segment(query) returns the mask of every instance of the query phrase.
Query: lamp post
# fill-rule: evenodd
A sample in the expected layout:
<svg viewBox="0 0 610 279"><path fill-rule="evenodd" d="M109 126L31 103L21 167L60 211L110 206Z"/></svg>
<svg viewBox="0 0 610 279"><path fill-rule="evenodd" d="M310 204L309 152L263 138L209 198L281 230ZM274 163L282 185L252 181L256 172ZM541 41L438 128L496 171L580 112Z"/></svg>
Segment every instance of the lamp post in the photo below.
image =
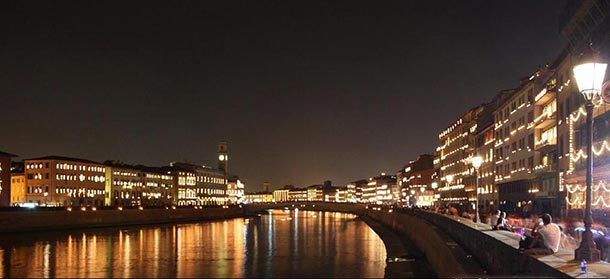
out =
<svg viewBox="0 0 610 279"><path fill-rule="evenodd" d="M591 226L593 222L591 210L591 202L592 196L591 191L593 164L592 141L593 110L594 106L593 101L596 97L599 98L607 64L600 61L596 54L592 50L584 56L580 63L573 68L574 75L579 89L585 99L586 117L586 142L587 146L586 169L586 191L585 196L586 202L584 216L584 222L585 230L583 233L581 242L579 246L575 251L575 258L578 260L585 260L589 262L596 262L600 260L600 251L596 249L591 229Z"/></svg>
<svg viewBox="0 0 610 279"><path fill-rule="evenodd" d="M479 211L479 205L478 203L479 199L479 195L478 191L479 187L479 169L481 165L483 160L482 157L477 155L470 160L472 164L475 169L475 176L476 186L475 191L476 195L475 210L475 217L474 222L480 222Z"/></svg>

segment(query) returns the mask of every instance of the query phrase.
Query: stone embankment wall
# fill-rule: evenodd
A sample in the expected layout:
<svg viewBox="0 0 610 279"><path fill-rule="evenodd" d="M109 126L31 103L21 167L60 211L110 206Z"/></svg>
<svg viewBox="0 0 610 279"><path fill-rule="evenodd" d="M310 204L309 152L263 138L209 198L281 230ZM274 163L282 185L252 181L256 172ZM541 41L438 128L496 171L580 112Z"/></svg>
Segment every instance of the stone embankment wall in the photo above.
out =
<svg viewBox="0 0 610 279"><path fill-rule="evenodd" d="M245 216L245 212L244 208L237 207L221 208L222 207L197 209L193 208L159 209L126 209L122 210L114 209L110 209L93 211L90 209L86 211L82 211L77 207L71 211L63 210L50 211L46 210L16 211L10 211L0 212L0 233L70 229L100 227L127 225L136 225L207 220L240 217Z"/></svg>
<svg viewBox="0 0 610 279"><path fill-rule="evenodd" d="M477 260L490 274L506 276L514 274L519 269L518 264L518 259L523 256L516 248L505 243L484 232L489 230L485 224L475 225L469 220L461 218L450 218L444 215L426 211L416 211L412 216L421 220L425 220L436 226L445 232L457 242L462 247L471 253ZM559 278L565 278L570 276L532 257L527 262L528 276L533 276ZM476 226L485 226L484 230Z"/></svg>
<svg viewBox="0 0 610 279"><path fill-rule="evenodd" d="M467 277L466 273L461 263L454 255L447 244L436 231L435 231L424 221L414 216L386 211L369 210L367 215L391 227L405 236L413 242L417 247L421 251L427 256L425 257L440 278L445 278Z"/></svg>

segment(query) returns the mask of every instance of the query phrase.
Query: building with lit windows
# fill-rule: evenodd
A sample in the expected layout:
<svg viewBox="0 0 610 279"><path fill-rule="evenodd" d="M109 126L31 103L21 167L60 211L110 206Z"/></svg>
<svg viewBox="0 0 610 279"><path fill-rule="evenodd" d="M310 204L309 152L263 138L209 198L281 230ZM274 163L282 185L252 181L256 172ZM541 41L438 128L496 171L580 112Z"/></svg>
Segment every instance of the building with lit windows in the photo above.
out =
<svg viewBox="0 0 610 279"><path fill-rule="evenodd" d="M565 208L565 191L559 191L559 181L558 160L559 156L558 133L558 126L559 122L557 106L558 82L558 70L566 66L561 66L568 53L564 51L553 64L547 67L548 73L540 78L540 85L537 89L534 96L534 119L531 125L534 132L534 142L535 158L533 171L535 178L532 189L530 191L532 205L528 205L528 209L532 209L537 212L545 212L553 214L553 216L560 216L564 214L561 208Z"/></svg>
<svg viewBox="0 0 610 279"><path fill-rule="evenodd" d="M254 193L249 193L244 196L245 203L269 203L274 201L273 198L273 194L268 192L256 192Z"/></svg>
<svg viewBox="0 0 610 279"><path fill-rule="evenodd" d="M288 193L288 200L291 201L308 201L308 189L304 188L292 188L294 189L290 189Z"/></svg>
<svg viewBox="0 0 610 279"><path fill-rule="evenodd" d="M289 190L285 189L280 189L278 190L274 190L273 193L273 200L276 202L284 202L289 201Z"/></svg>
<svg viewBox="0 0 610 279"><path fill-rule="evenodd" d="M464 179L473 175L469 159L473 157L475 150L475 145L477 126L477 119L485 107L481 105L469 110L456 121L444 130L438 135L439 145L436 150L437 156L434 161L438 179L438 192L440 196L439 204L442 206L452 204L462 207L468 203L468 196L465 190Z"/></svg>
<svg viewBox="0 0 610 279"><path fill-rule="evenodd" d="M40 206L67 206L71 205L100 206L104 205L105 195L105 166L97 162L83 159L58 156L47 156L24 160L24 170L26 178L26 202L38 204Z"/></svg>
<svg viewBox="0 0 610 279"><path fill-rule="evenodd" d="M226 193L227 189L227 180L224 171L213 169L205 166L174 162L170 164L171 170L174 180L174 203L180 206L220 205L225 204L229 201Z"/></svg>
<svg viewBox="0 0 610 279"><path fill-rule="evenodd" d="M347 197L348 188L346 187L340 187L336 189L336 191L334 199L335 202L344 203L348 202Z"/></svg>
<svg viewBox="0 0 610 279"><path fill-rule="evenodd" d="M106 161L105 164L105 187L106 193L105 206L167 206L173 204L174 179L169 169L147 167L139 165L133 166L114 161Z"/></svg>
<svg viewBox="0 0 610 279"><path fill-rule="evenodd" d="M482 162L477 175L474 173L475 169L470 165L472 173L466 179L465 190L468 194L468 199L473 205L476 204L477 196L475 190L477 177L479 181L478 195L480 212L488 212L493 209L497 209L497 190L495 186L495 168L494 153L495 147L494 112L498 106L502 104L514 93L514 89L501 90L491 101L485 104L483 110L477 119L477 128L475 132L476 136L474 156L481 156Z"/></svg>
<svg viewBox="0 0 610 279"><path fill-rule="evenodd" d="M227 198L230 204L238 204L243 203L244 197L245 184L236 176L232 176L232 177L228 179L227 188Z"/></svg>
<svg viewBox="0 0 610 279"><path fill-rule="evenodd" d="M398 171L396 176L399 188L399 198L405 203L413 197L417 206L430 206L434 205L435 200L434 196L435 192L432 188L432 175L434 174L433 155L427 154L422 154Z"/></svg>
<svg viewBox="0 0 610 279"><path fill-rule="evenodd" d="M310 201L324 201L324 186L322 185L312 185L307 187L307 200Z"/></svg>
<svg viewBox="0 0 610 279"><path fill-rule="evenodd" d="M381 175L374 177L368 178L366 185L361 185L362 193L361 202L365 203L374 204L391 204L399 201L395 197L399 195L398 192L398 188L396 178L396 176L392 175L387 175L383 172Z"/></svg>
<svg viewBox="0 0 610 279"><path fill-rule="evenodd" d="M556 131L553 123L554 119L552 115L548 121L542 121L547 114L543 114L540 118L536 119L536 112L540 113L544 109L550 109L552 114L552 103L548 96L544 97L546 91L547 81L552 74L552 70L548 67L542 67L529 77L521 80L521 86L497 108L494 114L495 140L494 144L496 161L495 181L498 191L499 206L502 210L510 212L523 212L533 210L537 195L540 190L540 185L535 168L541 160L541 154L554 154ZM536 105L535 98L541 96L540 102ZM541 137L548 138L548 142L543 141ZM535 140L538 134L539 140Z"/></svg>
<svg viewBox="0 0 610 279"><path fill-rule="evenodd" d="M11 190L10 195L11 195L11 199L10 206L20 206L25 203L26 191L25 177L24 170L24 166L23 162L12 162L10 170L11 172L11 181L10 186Z"/></svg>
<svg viewBox="0 0 610 279"><path fill-rule="evenodd" d="M11 202L11 160L13 157L17 157L16 155L4 152L0 152L0 206L5 207L10 206Z"/></svg>
<svg viewBox="0 0 610 279"><path fill-rule="evenodd" d="M610 32L610 3L606 1L585 0L579 1L569 0L560 18L560 28L562 36L569 41L569 53L557 69L557 100L558 122L557 126L559 170L559 193L566 191L566 202L568 209L581 209L585 207L586 173L585 169L586 145L585 137L586 131L586 112L584 106L584 99L578 89L572 70L578 61L578 55L586 49L590 43L606 64L610 62L610 42L607 37ZM593 219L597 222L604 219L606 224L610 222L607 212L610 207L610 106L599 100L595 100L593 112L593 151L592 197ZM605 80L610 79L610 75L607 70Z"/></svg>
<svg viewBox="0 0 610 279"><path fill-rule="evenodd" d="M356 203L365 203L362 198L362 192L363 188L367 186L368 182L366 179L362 179L349 183L347 186L347 191L346 195L347 202Z"/></svg>

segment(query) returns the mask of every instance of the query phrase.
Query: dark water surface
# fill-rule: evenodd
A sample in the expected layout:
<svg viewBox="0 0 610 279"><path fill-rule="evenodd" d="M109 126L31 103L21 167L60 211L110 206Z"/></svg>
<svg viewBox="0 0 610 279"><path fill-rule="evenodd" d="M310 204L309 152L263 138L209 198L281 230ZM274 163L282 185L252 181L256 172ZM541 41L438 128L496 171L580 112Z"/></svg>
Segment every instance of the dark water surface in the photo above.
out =
<svg viewBox="0 0 610 279"><path fill-rule="evenodd" d="M2 277L70 277L74 278L99 277L311 277L384 277L386 251L383 242L371 228L353 214L326 212L273 210L271 214L253 218L182 224L177 224L37 233L31 233L0 236L0 270Z"/></svg>

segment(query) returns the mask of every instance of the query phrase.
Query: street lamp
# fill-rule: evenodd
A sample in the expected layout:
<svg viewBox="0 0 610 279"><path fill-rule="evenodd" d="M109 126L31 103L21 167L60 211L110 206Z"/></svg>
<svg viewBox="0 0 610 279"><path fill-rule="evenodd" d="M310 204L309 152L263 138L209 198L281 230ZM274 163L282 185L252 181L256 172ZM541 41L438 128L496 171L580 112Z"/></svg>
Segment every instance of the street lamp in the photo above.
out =
<svg viewBox="0 0 610 279"><path fill-rule="evenodd" d="M584 215L584 222L585 230L583 233L581 242L579 246L575 251L575 258L578 260L585 260L589 262L596 262L600 260L600 251L596 249L591 229L591 226L593 222L591 210L591 201L592 197L591 190L593 164L592 141L593 110L594 106L593 101L596 97L599 98L603 81L605 75L607 64L602 62L596 54L592 49L584 55L582 61L572 69L579 89L585 99L586 117L586 142L587 146L586 169L586 191L585 195L586 203Z"/></svg>
<svg viewBox="0 0 610 279"><path fill-rule="evenodd" d="M471 159L471 163L475 169L475 176L476 186L475 191L476 195L475 210L475 217L474 222L480 222L479 211L479 203L478 205L479 197L479 169L482 163L483 159L482 157L477 155Z"/></svg>

